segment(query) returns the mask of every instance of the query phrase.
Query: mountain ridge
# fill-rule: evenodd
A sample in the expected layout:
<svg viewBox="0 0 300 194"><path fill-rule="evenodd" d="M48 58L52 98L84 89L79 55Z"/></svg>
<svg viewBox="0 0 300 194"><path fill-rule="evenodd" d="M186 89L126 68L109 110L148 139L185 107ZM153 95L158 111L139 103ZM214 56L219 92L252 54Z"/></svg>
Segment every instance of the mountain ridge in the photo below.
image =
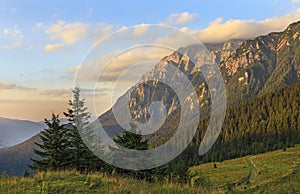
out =
<svg viewBox="0 0 300 194"><path fill-rule="evenodd" d="M44 128L47 126L43 123L26 120L12 119L8 118L0 117L0 148L13 146L23 142L28 139L32 137L38 133Z"/></svg>
<svg viewBox="0 0 300 194"><path fill-rule="evenodd" d="M288 86L299 81L300 71L300 58L298 53L300 53L300 22L295 22L288 26L287 29L281 32L274 32L248 40L231 40L222 44L207 44L211 57L218 63L225 82L227 93L227 100L229 105L241 102L249 98L275 90L285 86ZM165 64L169 63L177 67L186 74L189 79L194 81L194 86L199 97L200 105L202 109L209 109L210 103L210 93L206 83L201 74L201 69L206 59L201 58L205 51L201 50L197 51L197 44L183 48L181 48L161 60L152 71L146 73L141 80L145 80L150 79L156 76L161 77L165 75ZM179 102L174 92L167 88L162 86L157 83L143 83L137 85L130 89L131 95L128 90L122 97L128 96L132 115L134 119L145 122L149 117L148 105L153 101L161 101L165 103L168 115L172 114L179 107ZM112 129L117 133L123 130L118 125L110 109L98 118L110 134ZM163 97L162 94L167 94L167 97ZM114 106L118 106L117 102Z"/></svg>
<svg viewBox="0 0 300 194"><path fill-rule="evenodd" d="M35 142L39 143L40 141L41 143L40 136L40 132L32 137L21 143L10 147L4 148L0 148L0 173L6 172L9 175L22 175L25 171L26 170L30 171L29 167L28 166L31 162L30 158L37 158L33 151L35 147Z"/></svg>

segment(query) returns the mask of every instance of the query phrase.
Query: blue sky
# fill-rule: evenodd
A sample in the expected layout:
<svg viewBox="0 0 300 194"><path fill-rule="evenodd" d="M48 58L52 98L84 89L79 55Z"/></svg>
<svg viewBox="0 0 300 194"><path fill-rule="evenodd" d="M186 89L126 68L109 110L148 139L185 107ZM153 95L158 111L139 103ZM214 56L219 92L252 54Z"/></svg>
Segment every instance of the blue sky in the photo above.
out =
<svg viewBox="0 0 300 194"><path fill-rule="evenodd" d="M70 89L73 85L76 70L94 44L111 33L121 29L143 24L166 24L190 33L203 42L222 42L234 38L250 38L273 31L282 31L289 23L300 20L300 0L255 0L251 1L235 0L167 0L159 1L155 0L149 1L134 0L128 1L82 1L78 0L70 1L46 1L30 0L24 1L0 0L0 57L1 61L0 84L0 117L7 117L40 120L48 116L51 111L62 112L65 108L65 102L70 96ZM28 107L33 108L29 114Z"/></svg>
<svg viewBox="0 0 300 194"><path fill-rule="evenodd" d="M18 1L9 0L7 1L1 1L1 5L2 10L0 16L2 20L2 25L9 25L17 23L20 27L34 24L38 22L50 23L58 19L62 19L70 22L74 21L89 22L102 22L121 25L131 26L140 23L159 23L172 13L181 13L186 11L199 14L201 18L197 26L204 27L210 22L216 18L221 17L225 20L232 19L249 19L260 20L278 15L279 16L288 13L297 8L297 4L287 0L271 0L257 1L229 0L225 1L219 0L183 0L143 1L137 0L131 1L82 1L78 0L70 1L61 1L57 0L51 1L40 1L36 0Z"/></svg>

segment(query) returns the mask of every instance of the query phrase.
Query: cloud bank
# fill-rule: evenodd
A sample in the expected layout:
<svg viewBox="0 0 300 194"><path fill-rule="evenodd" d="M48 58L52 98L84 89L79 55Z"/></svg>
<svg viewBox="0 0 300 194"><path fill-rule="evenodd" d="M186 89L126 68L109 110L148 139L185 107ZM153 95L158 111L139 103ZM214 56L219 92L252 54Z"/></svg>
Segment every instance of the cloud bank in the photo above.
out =
<svg viewBox="0 0 300 194"><path fill-rule="evenodd" d="M300 8L293 12L280 17L275 17L267 19L261 21L232 19L224 22L222 18L217 18L215 21L211 22L209 26L202 30L191 30L185 29L189 32L195 36L201 41L207 43L218 43L226 41L232 39L250 39L258 36L267 34L271 32L281 31L285 29L289 24L294 22L300 20Z"/></svg>
<svg viewBox="0 0 300 194"><path fill-rule="evenodd" d="M0 90L14 90L12 89L20 90L24 90L29 91L36 90L35 88L20 86L10 82L0 82Z"/></svg>
<svg viewBox="0 0 300 194"><path fill-rule="evenodd" d="M76 22L77 23L67 23L64 21L58 21L57 23L50 26L46 29L46 33L50 35L52 39L57 39L63 42L64 43L71 44L76 42L82 38L85 38L87 34L89 25L88 24Z"/></svg>

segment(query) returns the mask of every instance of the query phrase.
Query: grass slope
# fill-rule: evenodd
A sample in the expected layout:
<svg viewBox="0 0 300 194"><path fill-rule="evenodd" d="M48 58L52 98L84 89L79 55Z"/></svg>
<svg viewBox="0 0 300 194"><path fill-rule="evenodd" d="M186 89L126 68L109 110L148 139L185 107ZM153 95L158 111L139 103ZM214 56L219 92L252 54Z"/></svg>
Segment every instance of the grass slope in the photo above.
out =
<svg viewBox="0 0 300 194"><path fill-rule="evenodd" d="M217 163L211 163L193 167L190 168L191 182L192 185L200 185L212 189L216 189L224 191L247 193L300 193L300 145L295 146L297 147L290 148L285 151L281 150L235 159ZM216 164L216 169L213 165Z"/></svg>
<svg viewBox="0 0 300 194"><path fill-rule="evenodd" d="M54 172L38 173L31 177L26 178L22 177L4 177L0 178L0 193L64 193L62 194L69 193L197 193L198 188L193 188L186 184L162 183L149 183L145 181L142 181L129 178L124 178L111 176L107 176L104 174L92 174L86 175L68 171L69 172ZM209 193L209 190L204 192Z"/></svg>
<svg viewBox="0 0 300 194"><path fill-rule="evenodd" d="M102 173L84 175L74 171L60 172L41 172L36 174L32 177L14 177L0 176L0 193L300 193L300 145L283 151L281 150L262 154L235 159L217 163L209 163L189 168L192 181L188 184L171 183L167 181L158 183L149 183L145 181L106 175ZM216 169L213 165L216 164Z"/></svg>

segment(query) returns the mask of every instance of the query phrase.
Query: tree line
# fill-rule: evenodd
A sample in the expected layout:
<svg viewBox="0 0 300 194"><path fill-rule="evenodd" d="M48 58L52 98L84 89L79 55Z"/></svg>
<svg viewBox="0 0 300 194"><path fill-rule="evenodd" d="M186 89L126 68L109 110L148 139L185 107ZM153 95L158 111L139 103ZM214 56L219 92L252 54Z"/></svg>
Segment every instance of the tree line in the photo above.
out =
<svg viewBox="0 0 300 194"><path fill-rule="evenodd" d="M194 164L204 163L231 159L248 155L257 154L280 149L285 149L300 143L300 83L297 83L291 86L282 88L270 93L264 94L227 108L225 119L221 133L217 141L205 156L194 159ZM200 145L201 140L208 125L208 118L200 122L199 126L192 145L190 146L196 146Z"/></svg>

